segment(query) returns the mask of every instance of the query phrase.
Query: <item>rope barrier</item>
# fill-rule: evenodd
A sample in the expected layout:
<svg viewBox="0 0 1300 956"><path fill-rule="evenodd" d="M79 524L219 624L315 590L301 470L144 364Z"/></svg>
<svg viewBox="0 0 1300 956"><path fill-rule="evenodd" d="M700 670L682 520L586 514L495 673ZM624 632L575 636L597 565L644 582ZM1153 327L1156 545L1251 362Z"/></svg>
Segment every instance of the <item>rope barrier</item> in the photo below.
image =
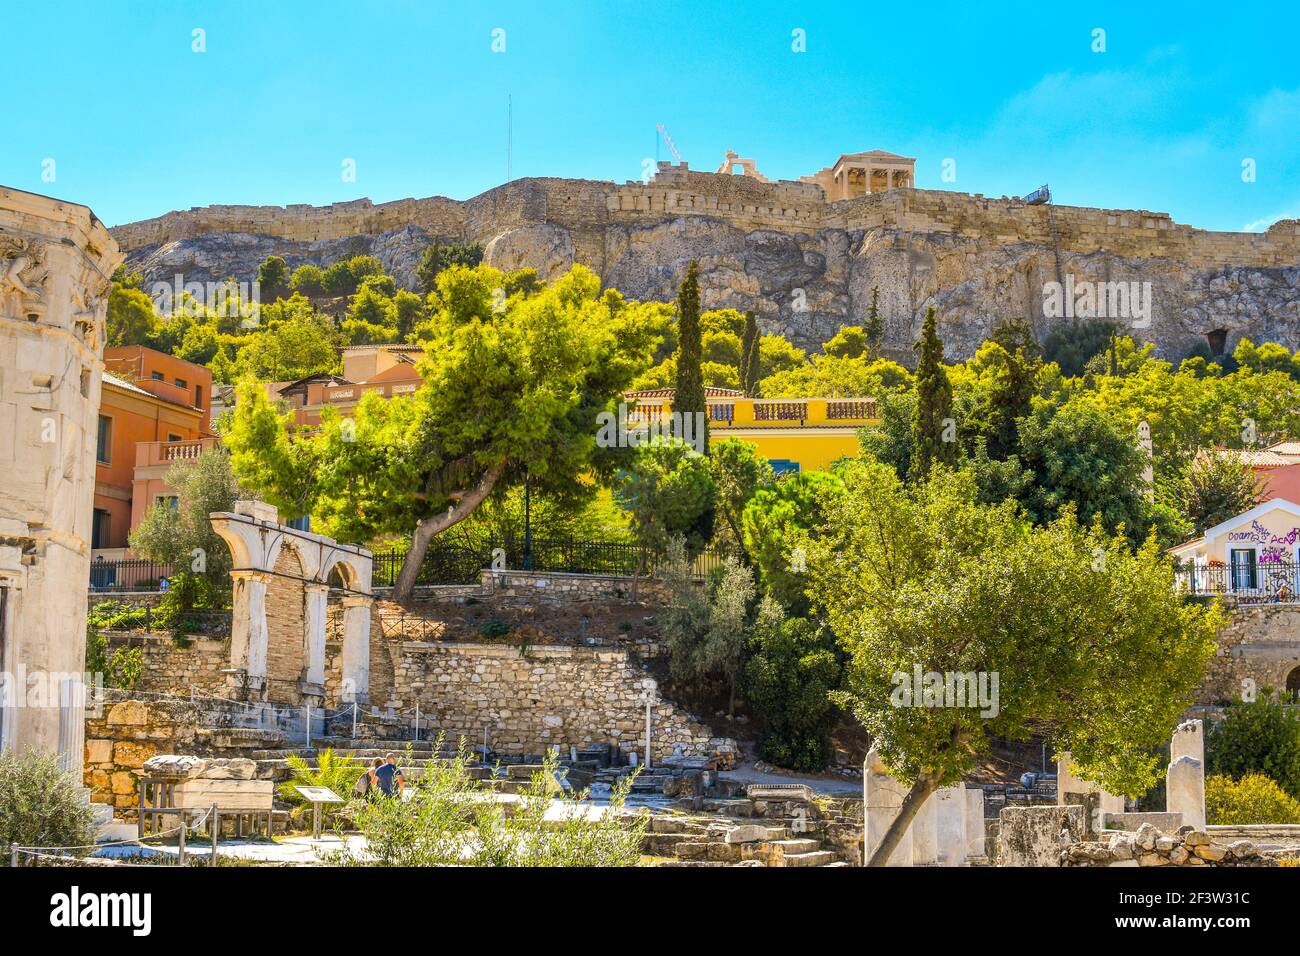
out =
<svg viewBox="0 0 1300 956"><path fill-rule="evenodd" d="M34 857L45 855L54 858L65 858L70 851L87 850L97 850L121 846L131 846L143 849L148 847L138 839L109 841L88 845L56 846L29 846L11 845L10 851L16 861L18 853ZM174 834L179 834L182 829L195 832L205 824L216 808L211 806L194 822L187 822L182 818L181 822L173 828L152 834L149 838L159 838ZM185 808L177 808L177 812L183 814Z"/></svg>

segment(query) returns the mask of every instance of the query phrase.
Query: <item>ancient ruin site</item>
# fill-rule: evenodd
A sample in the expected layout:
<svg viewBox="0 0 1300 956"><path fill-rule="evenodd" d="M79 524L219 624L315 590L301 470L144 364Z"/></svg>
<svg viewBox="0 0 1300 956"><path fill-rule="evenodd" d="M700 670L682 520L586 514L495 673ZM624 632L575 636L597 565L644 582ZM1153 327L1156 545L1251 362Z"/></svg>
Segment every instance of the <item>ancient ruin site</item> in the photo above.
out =
<svg viewBox="0 0 1300 956"><path fill-rule="evenodd" d="M2 13L12 65L38 104L8 117L0 168L0 875L7 923L22 935L77 929L187 945L219 915L249 939L283 945L419 946L455 918L481 934L575 928L575 945L705 927L734 947L769 941L778 917L844 946L841 900L861 893L874 923L1000 931L1015 944L1145 930L1285 933L1300 855L1300 90L1291 72L1296 18L1237 11L1230 25L1136 9L1022 14L941 4L908 32L868 28L821 4L660 4L649 17L601 7L202 3L152 10L71 2Z"/></svg>

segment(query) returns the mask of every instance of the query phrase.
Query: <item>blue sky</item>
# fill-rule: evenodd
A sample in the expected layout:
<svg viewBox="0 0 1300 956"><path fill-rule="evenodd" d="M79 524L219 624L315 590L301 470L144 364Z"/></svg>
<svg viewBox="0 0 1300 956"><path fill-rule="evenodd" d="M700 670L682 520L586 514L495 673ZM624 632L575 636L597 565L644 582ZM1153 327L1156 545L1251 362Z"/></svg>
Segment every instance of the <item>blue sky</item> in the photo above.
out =
<svg viewBox="0 0 1300 956"><path fill-rule="evenodd" d="M1300 215L1300 18L1296 4L1183 4L1164 12L1136 4L1008 5L994 12L981 4L637 3L246 2L11 3L0 26L10 100L0 135L0 183L89 204L109 225L211 203L289 204L438 195L466 199L506 179L506 97L513 99L513 175L629 180L656 156L656 123L663 123L692 168L713 170L731 147L773 178L795 178L829 164L842 152L881 148L917 157L917 185L996 196L1022 194L1047 181L1060 204L1160 210L1197 227L1236 230ZM192 52L194 29L205 30L206 53ZM356 161L356 182L341 178L345 158ZM955 160L956 182L942 180L944 159ZM792 51L793 30L804 30L806 52ZM1255 182L1241 179L1245 159L1255 160ZM1093 52L1095 28L1105 30L1105 52ZM492 52L495 29L504 30L505 52Z"/></svg>

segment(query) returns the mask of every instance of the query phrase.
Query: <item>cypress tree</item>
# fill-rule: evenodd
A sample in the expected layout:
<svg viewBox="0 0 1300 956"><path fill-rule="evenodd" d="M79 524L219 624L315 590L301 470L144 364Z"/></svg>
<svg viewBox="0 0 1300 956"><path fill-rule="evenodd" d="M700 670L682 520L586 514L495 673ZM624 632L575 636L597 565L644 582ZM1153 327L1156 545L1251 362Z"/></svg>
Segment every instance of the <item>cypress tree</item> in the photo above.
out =
<svg viewBox="0 0 1300 956"><path fill-rule="evenodd" d="M755 315L753 311L746 311L745 316L742 337L741 358L739 369L739 376L741 388L747 395L753 396L757 383L757 372L758 368L757 357L758 333Z"/></svg>
<svg viewBox="0 0 1300 956"><path fill-rule="evenodd" d="M864 329L866 339L873 358L876 354L883 334L883 321L878 312L879 285L873 287L871 300L868 314Z"/></svg>
<svg viewBox="0 0 1300 956"><path fill-rule="evenodd" d="M932 305L927 311L920 340L915 347L919 349L920 355L916 371L916 402L912 420L913 449L908 477L914 480L925 479L934 464L950 464L956 461L958 451L953 413L953 393L951 384L943 367L943 344L938 334L935 311Z"/></svg>
<svg viewBox="0 0 1300 956"><path fill-rule="evenodd" d="M704 413L703 446L707 454L707 408L702 373L702 337L700 319L698 264L693 259L688 265L686 275L679 289L677 306L678 318L678 346L673 411L683 414Z"/></svg>

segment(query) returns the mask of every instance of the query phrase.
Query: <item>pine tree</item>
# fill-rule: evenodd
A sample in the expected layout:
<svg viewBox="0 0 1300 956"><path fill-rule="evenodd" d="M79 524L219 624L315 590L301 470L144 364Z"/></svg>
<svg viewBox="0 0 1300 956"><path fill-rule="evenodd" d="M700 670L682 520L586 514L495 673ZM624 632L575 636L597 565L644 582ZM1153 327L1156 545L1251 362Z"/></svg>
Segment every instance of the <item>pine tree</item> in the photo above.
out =
<svg viewBox="0 0 1300 956"><path fill-rule="evenodd" d="M692 259L678 293L678 344L676 376L673 411L684 416L695 413L703 413L703 448L707 454L707 436L708 432L707 409L701 364L702 358L702 337L700 319L698 264Z"/></svg>
<svg viewBox="0 0 1300 956"><path fill-rule="evenodd" d="M753 311L746 311L742 335L741 361L739 368L739 375L741 388L748 396L753 396L757 385L758 356L756 351L759 337L755 315Z"/></svg>
<svg viewBox="0 0 1300 956"><path fill-rule="evenodd" d="M879 313L878 304L880 290L878 284L872 288L872 296L864 331L868 345L873 355L877 352L883 333L883 321Z"/></svg>
<svg viewBox="0 0 1300 956"><path fill-rule="evenodd" d="M935 311L932 305L927 311L920 340L915 347L921 351L916 371L916 403L912 421L913 450L908 477L913 481L923 479L935 464L950 464L956 460L958 450L953 412L953 390L943 365L943 344L938 334Z"/></svg>

